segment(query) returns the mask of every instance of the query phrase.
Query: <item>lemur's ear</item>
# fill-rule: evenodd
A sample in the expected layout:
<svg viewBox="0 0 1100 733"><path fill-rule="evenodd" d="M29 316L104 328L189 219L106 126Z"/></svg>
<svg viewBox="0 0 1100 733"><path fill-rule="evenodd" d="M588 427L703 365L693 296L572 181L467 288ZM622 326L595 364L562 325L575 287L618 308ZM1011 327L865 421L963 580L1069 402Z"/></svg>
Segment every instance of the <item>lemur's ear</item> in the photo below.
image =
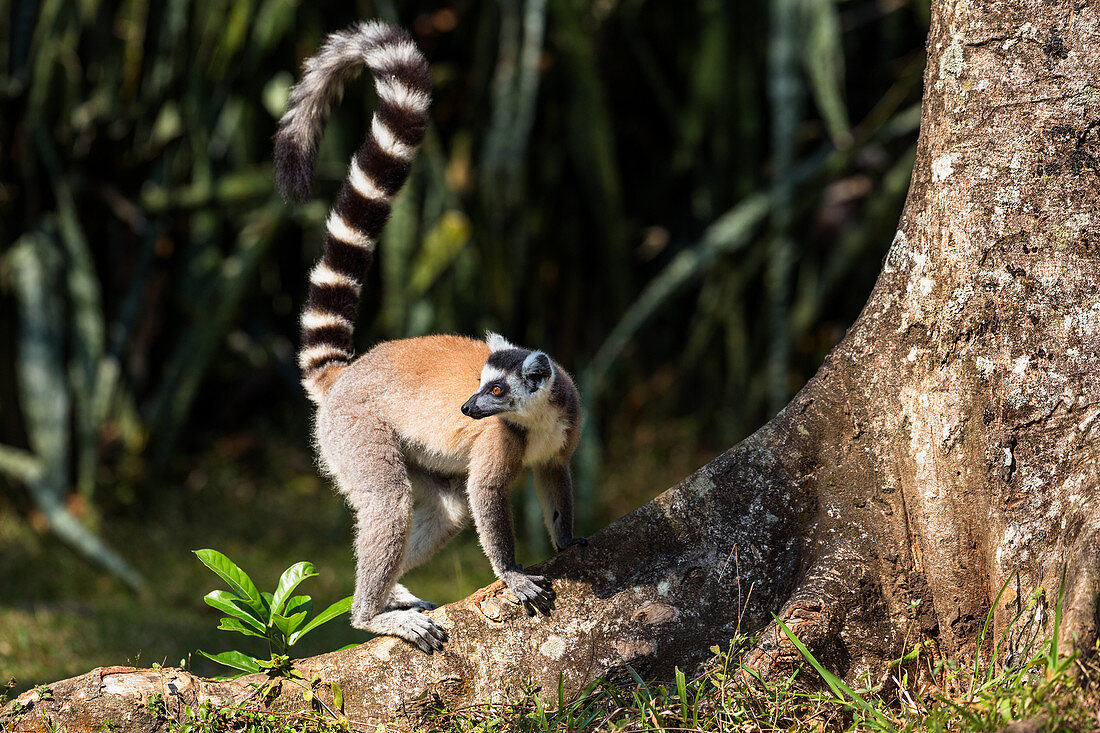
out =
<svg viewBox="0 0 1100 733"><path fill-rule="evenodd" d="M518 348L515 346L502 336L493 332L486 332L486 337L485 339L492 352Z"/></svg>
<svg viewBox="0 0 1100 733"><path fill-rule="evenodd" d="M524 381L532 390L539 388L552 376L552 367L548 356L540 351L532 351L525 359L521 368L521 374Z"/></svg>

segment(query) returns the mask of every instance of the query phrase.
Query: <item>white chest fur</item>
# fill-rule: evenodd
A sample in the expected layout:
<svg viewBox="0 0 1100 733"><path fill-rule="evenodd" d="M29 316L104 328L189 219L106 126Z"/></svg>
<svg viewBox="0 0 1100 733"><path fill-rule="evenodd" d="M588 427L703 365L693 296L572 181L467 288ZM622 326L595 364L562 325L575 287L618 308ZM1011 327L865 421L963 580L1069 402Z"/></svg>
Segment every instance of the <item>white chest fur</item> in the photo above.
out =
<svg viewBox="0 0 1100 733"><path fill-rule="evenodd" d="M556 409L537 410L534 415L528 416L511 415L505 418L525 429L526 435L526 448L523 462L526 467L545 463L557 455L565 445L567 436L567 426Z"/></svg>

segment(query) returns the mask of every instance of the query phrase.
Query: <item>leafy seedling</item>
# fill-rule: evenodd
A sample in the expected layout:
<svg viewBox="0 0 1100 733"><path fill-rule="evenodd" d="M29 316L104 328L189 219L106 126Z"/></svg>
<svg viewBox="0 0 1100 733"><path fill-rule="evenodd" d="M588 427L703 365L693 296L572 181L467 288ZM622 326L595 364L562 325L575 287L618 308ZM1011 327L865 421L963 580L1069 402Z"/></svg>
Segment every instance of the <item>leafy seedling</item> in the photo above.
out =
<svg viewBox="0 0 1100 733"><path fill-rule="evenodd" d="M199 650L200 654L236 671L235 677L248 673L265 672L273 676L286 676L291 673L288 651L313 629L349 611L352 601L351 595L338 601L311 618L312 600L308 595L291 595L304 580L318 575L312 563L297 562L282 573L274 593L261 592L249 576L224 554L212 549L201 549L193 552L201 562L229 586L229 590L214 590L204 596L205 603L226 614L220 621L218 629L264 639L268 642L271 659L263 660L237 650L212 654Z"/></svg>

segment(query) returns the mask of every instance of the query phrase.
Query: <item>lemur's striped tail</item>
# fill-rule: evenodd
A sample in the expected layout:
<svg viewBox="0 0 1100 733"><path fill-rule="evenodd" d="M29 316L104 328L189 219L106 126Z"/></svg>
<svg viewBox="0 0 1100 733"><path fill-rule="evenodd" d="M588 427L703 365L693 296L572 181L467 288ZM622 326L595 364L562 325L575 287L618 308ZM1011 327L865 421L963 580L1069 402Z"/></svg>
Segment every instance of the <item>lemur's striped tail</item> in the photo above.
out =
<svg viewBox="0 0 1100 733"><path fill-rule="evenodd" d="M352 158L348 174L328 218L322 258L311 272L308 300L301 319L302 339L299 361L307 394L318 403L338 374L354 357L353 330L363 278L370 265L374 246L388 218L392 199L407 179L416 150L425 135L431 87L428 63L405 30L377 22L365 22L329 36L317 54L305 61L303 78L291 89L287 107L275 137L275 167L277 182L285 199L304 199L310 191L317 144L332 104L340 99L343 85L366 65L373 72L378 99L369 134Z"/></svg>

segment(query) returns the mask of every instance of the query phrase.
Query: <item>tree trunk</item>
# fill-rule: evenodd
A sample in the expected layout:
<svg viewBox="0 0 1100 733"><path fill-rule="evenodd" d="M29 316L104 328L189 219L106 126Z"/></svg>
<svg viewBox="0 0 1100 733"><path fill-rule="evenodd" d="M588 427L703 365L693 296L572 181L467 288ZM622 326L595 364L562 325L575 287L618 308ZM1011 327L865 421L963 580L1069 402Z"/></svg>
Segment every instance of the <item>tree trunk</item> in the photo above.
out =
<svg viewBox="0 0 1100 733"><path fill-rule="evenodd" d="M933 638L945 655L973 655L977 634L1003 583L1010 582L994 614L997 636L1028 593L1042 588L1051 607L1064 577L1062 635L1086 647L1096 640L1100 565L1100 459L1100 116L1100 5L1066 0L939 0L933 12L918 155L905 210L877 283L859 319L796 398L765 427L659 497L537 570L554 579L559 598L553 618L528 618L494 585L431 613L451 635L445 652L428 656L390 637L302 661L298 666L341 684L348 716L359 721L413 720L433 698L455 707L499 698L528 678L555 695L560 674L567 691L576 691L597 675L614 675L628 663L644 675L663 675L702 660L711 644L727 642L737 628L764 631L749 661L763 672L792 659L794 651L770 619L775 612L828 664L847 678L881 673L907 639ZM67 729L93 728L105 719L142 731L156 725L140 703L151 692L166 692L170 709L206 698L242 698L252 692L242 681L218 684L180 672L110 668L55 684L52 699L33 702L16 727L38 727L42 712ZM1052 612L1032 617L1050 635ZM300 704L287 692L281 704Z"/></svg>

